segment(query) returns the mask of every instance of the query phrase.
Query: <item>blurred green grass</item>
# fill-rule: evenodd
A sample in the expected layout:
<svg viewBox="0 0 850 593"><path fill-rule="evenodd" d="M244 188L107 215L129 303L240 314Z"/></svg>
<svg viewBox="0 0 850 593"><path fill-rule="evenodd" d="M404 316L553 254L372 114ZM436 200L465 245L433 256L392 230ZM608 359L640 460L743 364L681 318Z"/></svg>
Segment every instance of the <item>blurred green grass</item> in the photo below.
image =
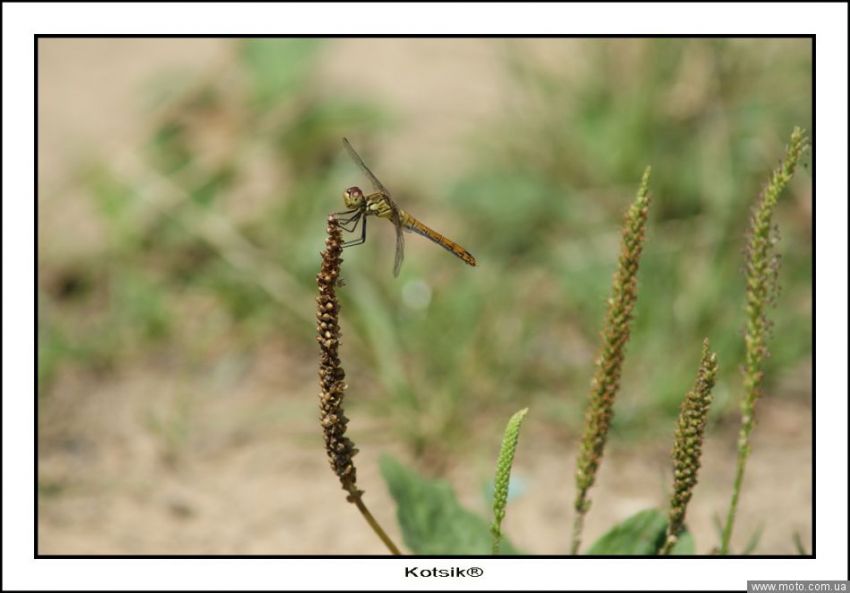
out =
<svg viewBox="0 0 850 593"><path fill-rule="evenodd" d="M743 244L750 209L794 125L811 128L811 54L807 40L668 39L583 41L578 70L532 60L518 43L498 40L513 97L507 110L467 141L473 165L451 181L439 205L406 187L413 211L430 223L427 204L443 213L449 228L435 227L464 244L481 262L470 271L437 248L409 253L399 280L392 279L388 229L372 222L369 243L344 263L343 357L354 391L419 454L441 455L471 437L470 424L489 416L497 421L524 405L574 436L580 428L603 314L618 251L619 225L645 165L653 165L651 222L639 277L639 298L613 430L631 437L668 433L690 379L703 337L710 337L720 360L715 417L734 414L742 385L738 368L743 355ZM136 354L165 349L181 363L215 355L217 343L232 342L249 351L269 339L284 339L315 351L313 315L315 278L328 210L341 208L341 191L356 172L340 148L340 136L354 137L366 159L376 150L375 137L405 123L386 106L327 93L316 74L327 40L267 39L236 42L233 71L178 84L166 76L153 82L149 140L133 170L116 168L107 157L82 169L78 177L106 233L100 250L66 259L43 243L40 265L39 395L49 397L66 365L106 372L134 362ZM809 174L803 169L778 207L783 263L768 370L768 391L786 374L805 372L811 358L811 243Z"/></svg>

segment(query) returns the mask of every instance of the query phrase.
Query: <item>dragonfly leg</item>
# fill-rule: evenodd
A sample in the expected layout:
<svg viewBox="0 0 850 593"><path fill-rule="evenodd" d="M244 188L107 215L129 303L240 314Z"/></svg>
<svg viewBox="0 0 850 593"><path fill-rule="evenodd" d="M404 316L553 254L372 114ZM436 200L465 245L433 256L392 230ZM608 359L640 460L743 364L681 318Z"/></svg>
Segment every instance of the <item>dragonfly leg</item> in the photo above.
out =
<svg viewBox="0 0 850 593"><path fill-rule="evenodd" d="M353 209L345 211L337 212L333 212L332 215L336 217L341 227L345 227L358 218L363 212L359 209Z"/></svg>
<svg viewBox="0 0 850 593"><path fill-rule="evenodd" d="M357 239L343 243L342 247L347 247L359 245L365 243L366 235L366 226L367 218L363 215L362 219L361 238Z"/></svg>
<svg viewBox="0 0 850 593"><path fill-rule="evenodd" d="M351 233L355 232L360 221L360 217L358 216L345 221L339 223L340 228L341 228L347 232Z"/></svg>
<svg viewBox="0 0 850 593"><path fill-rule="evenodd" d="M354 216L340 223L339 225L341 229L348 233L353 233L357 230L357 226L360 222L363 217L358 215L359 216Z"/></svg>
<svg viewBox="0 0 850 593"><path fill-rule="evenodd" d="M362 211L358 210L346 218L338 219L338 225L344 230L352 233L356 230L358 223L363 215Z"/></svg>

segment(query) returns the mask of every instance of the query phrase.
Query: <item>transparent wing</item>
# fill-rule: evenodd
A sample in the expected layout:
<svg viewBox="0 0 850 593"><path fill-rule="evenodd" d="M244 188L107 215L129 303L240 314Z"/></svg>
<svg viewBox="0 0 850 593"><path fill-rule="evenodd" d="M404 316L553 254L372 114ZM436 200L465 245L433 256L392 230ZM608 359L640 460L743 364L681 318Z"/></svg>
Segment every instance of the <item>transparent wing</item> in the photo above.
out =
<svg viewBox="0 0 850 593"><path fill-rule="evenodd" d="M343 138L343 143L350 156L366 175L372 184L375 190L380 192L389 197L389 192L371 171L366 165L362 159L349 142L347 138Z"/></svg>
<svg viewBox="0 0 850 593"><path fill-rule="evenodd" d="M396 231L396 249L393 273L396 278L399 274L404 257L404 239L400 213L389 192L372 172L365 163L346 138L343 138L343 144L352 159L369 179L374 189L378 192L380 192L392 208L392 214L391 219Z"/></svg>
<svg viewBox="0 0 850 593"><path fill-rule="evenodd" d="M393 271L394 277L398 277L404 257L404 241L403 228L401 222L401 218L397 208L393 205L392 221L396 231L396 246L394 266Z"/></svg>

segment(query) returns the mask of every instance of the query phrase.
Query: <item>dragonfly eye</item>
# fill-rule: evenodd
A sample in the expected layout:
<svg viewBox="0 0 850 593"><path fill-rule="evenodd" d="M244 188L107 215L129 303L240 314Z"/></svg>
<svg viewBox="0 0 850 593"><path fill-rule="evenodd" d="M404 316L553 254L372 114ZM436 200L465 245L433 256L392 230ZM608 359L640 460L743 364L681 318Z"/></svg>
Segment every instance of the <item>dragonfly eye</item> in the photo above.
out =
<svg viewBox="0 0 850 593"><path fill-rule="evenodd" d="M345 202L348 207L356 207L360 205L364 199L362 191L358 187L354 186L345 190L344 194L344 198Z"/></svg>

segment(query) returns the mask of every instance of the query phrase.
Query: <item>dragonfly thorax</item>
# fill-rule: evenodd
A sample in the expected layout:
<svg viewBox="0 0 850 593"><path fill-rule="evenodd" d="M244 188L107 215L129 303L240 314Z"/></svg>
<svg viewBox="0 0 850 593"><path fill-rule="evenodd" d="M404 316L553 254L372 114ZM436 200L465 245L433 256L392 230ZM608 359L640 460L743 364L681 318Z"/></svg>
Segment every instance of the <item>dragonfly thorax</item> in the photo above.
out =
<svg viewBox="0 0 850 593"><path fill-rule="evenodd" d="M361 208L365 199L363 193L359 187L353 186L345 189L343 196L346 207L351 208Z"/></svg>

